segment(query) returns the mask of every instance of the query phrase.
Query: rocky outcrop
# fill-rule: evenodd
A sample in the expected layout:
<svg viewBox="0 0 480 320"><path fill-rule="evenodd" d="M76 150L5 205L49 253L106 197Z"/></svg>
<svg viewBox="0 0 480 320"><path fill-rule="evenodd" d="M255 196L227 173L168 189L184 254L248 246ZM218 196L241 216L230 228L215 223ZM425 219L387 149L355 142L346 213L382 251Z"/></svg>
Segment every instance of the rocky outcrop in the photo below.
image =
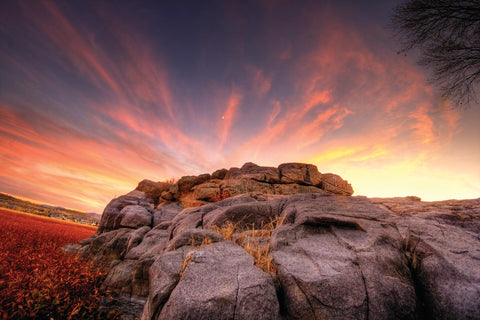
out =
<svg viewBox="0 0 480 320"><path fill-rule="evenodd" d="M285 195L300 193L308 193L324 191L342 195L353 195L353 190L350 184L337 175L327 173L323 174L319 172L316 166L310 164L296 163L281 164L278 168L259 166L253 163L245 163L241 168L219 169L210 174L206 173L196 176L184 176L173 184L143 180L129 196L136 196L149 202L155 207L160 203L179 202L184 207L193 207L219 201L223 199L250 192Z"/></svg>
<svg viewBox="0 0 480 320"><path fill-rule="evenodd" d="M175 187L162 191L158 203L141 188L111 201L105 209L98 233L77 245L69 246L69 251L96 260L110 263L110 270L103 287L116 293L116 306L124 306L120 317L148 319L480 319L480 199L459 201L423 202L417 197L378 199L346 196L353 192L345 181L333 174L320 174L315 166L292 163L274 167L262 167L249 163L240 168L217 171L207 176L185 178ZM185 197L205 204L194 207L183 207ZM163 197L167 192L177 201L166 201ZM229 196L220 201L227 190Z"/></svg>
<svg viewBox="0 0 480 320"><path fill-rule="evenodd" d="M143 192L150 202L153 202L155 206L158 205L160 198L161 194L166 191L169 190L172 185L171 183L161 182L156 182L149 180L146 179L140 182L135 190L142 192Z"/></svg>

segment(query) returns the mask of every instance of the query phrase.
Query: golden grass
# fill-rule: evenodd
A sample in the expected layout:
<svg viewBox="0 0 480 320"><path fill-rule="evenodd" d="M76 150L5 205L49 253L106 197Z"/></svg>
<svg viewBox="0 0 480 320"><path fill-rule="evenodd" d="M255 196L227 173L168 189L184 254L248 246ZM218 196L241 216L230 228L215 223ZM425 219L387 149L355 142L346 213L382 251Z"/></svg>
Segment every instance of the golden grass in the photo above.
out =
<svg viewBox="0 0 480 320"><path fill-rule="evenodd" d="M265 272L272 274L276 274L276 267L272 261L270 254L270 248L269 243L273 230L284 223L285 217L276 217L266 224L262 224L257 229L254 224L250 228L242 226L242 221L235 223L229 221L221 227L213 225L212 230L220 234L225 239L236 243L244 248L254 259L254 264ZM263 244L259 242L261 238L266 238L267 242Z"/></svg>
<svg viewBox="0 0 480 320"><path fill-rule="evenodd" d="M276 217L266 224L262 224L257 229L254 224L250 227L242 225L242 221L235 223L229 221L221 227L213 226L211 229L221 235L224 239L238 244L248 253L253 257L255 265L264 271L271 274L276 274L276 267L270 256L270 248L269 243L273 230L284 223L285 217ZM198 248L212 243L212 239L205 236L200 244L192 235L190 243L190 247ZM191 253L188 253L185 258L179 274L180 278L183 276L186 268L192 259ZM263 238L267 239L263 245L259 240Z"/></svg>
<svg viewBox="0 0 480 320"><path fill-rule="evenodd" d="M183 277L184 272L189 263L191 262L192 258L191 254L189 252L185 258L181 269L179 275L181 277Z"/></svg>
<svg viewBox="0 0 480 320"><path fill-rule="evenodd" d="M191 238L190 246L192 247L199 248L202 246L207 245L212 243L212 239L206 236L203 236L202 241L199 245L193 235Z"/></svg>
<svg viewBox="0 0 480 320"><path fill-rule="evenodd" d="M192 236L191 239L190 246L195 248L199 248L205 245L211 244L212 243L212 239L206 236L205 235L202 239L202 242L200 243L197 242L194 236ZM185 258L181 269L179 275L181 277L182 277L186 268L191 261L192 258L191 253L188 253Z"/></svg>
<svg viewBox="0 0 480 320"><path fill-rule="evenodd" d="M166 183L172 185L176 183L179 180L173 177L170 178L162 181L164 183Z"/></svg>

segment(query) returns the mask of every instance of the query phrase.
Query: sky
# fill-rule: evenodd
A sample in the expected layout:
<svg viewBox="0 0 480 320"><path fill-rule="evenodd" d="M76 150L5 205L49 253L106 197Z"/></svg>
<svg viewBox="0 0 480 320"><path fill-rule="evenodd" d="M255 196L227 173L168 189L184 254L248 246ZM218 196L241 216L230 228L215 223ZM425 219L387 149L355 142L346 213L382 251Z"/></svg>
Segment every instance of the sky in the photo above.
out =
<svg viewBox="0 0 480 320"><path fill-rule="evenodd" d="M480 109L478 103L466 108L456 108L440 97L436 87L428 83L428 71L415 64L415 51L406 56L397 54L400 48L388 26L392 8L399 2L383 1L318 1L259 0L255 1L76 1L28 0L24 1L2 1L0 7L0 191L31 200L99 213L112 198L130 192L143 179L158 181L210 172L220 168L240 167L247 161L270 167L289 162L313 163L322 173L335 172L351 183L356 195L379 197L416 195L426 200L479 198L480 194Z"/></svg>

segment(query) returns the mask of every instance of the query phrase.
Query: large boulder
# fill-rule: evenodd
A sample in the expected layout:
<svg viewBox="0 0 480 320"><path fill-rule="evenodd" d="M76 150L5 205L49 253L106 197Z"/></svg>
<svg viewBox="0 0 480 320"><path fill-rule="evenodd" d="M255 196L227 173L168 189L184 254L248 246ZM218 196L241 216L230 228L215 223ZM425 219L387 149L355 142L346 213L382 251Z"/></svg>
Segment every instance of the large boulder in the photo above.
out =
<svg viewBox="0 0 480 320"><path fill-rule="evenodd" d="M253 163L249 162L243 165L240 169L236 168L231 168L226 175L224 179L249 179L260 182L271 183L279 183L280 181L279 170L274 167L267 167L259 166Z"/></svg>
<svg viewBox="0 0 480 320"><path fill-rule="evenodd" d="M418 296L420 302L420 310L423 317L435 319L480 319L480 199L459 201L455 200L438 202L422 202L417 198L409 197L401 199L375 199L374 202L391 211L390 219L404 235L406 251L406 256L409 258Z"/></svg>
<svg viewBox="0 0 480 320"><path fill-rule="evenodd" d="M222 196L222 191L219 184L215 182L206 182L208 183L203 183L194 187L194 198L197 200L201 200L211 202L213 202L221 200Z"/></svg>
<svg viewBox="0 0 480 320"><path fill-rule="evenodd" d="M148 209L142 206L138 205L128 205L121 210L119 214L123 217L120 222L120 226L123 227L139 228L145 226L152 226L153 222L152 220L153 218L152 212Z"/></svg>
<svg viewBox="0 0 480 320"><path fill-rule="evenodd" d="M169 234L169 239L174 238L178 234L185 230L189 229L193 229L198 227L201 228L203 221L203 217L205 214L204 207L185 209L175 217L168 228Z"/></svg>
<svg viewBox="0 0 480 320"><path fill-rule="evenodd" d="M127 259L113 266L113 268L109 271L108 275L102 285L102 288L124 296L128 296L129 298L140 299L144 300L143 304L149 293L149 279L148 275L149 269L153 261L151 260L133 260Z"/></svg>
<svg viewBox="0 0 480 320"><path fill-rule="evenodd" d="M347 182L349 181L344 180L339 176L335 174L327 173L322 175L322 177L321 188L326 191L337 194L343 195L350 196L353 194L353 190L352 186Z"/></svg>
<svg viewBox="0 0 480 320"><path fill-rule="evenodd" d="M139 191L144 192L150 202L154 204L154 206L158 205L159 203L159 199L162 193L166 191L170 188L172 184L171 183L163 182L156 182L149 180L146 179L141 181L138 185L135 190Z"/></svg>
<svg viewBox="0 0 480 320"><path fill-rule="evenodd" d="M221 169L214 171L211 175L211 179L217 179L221 180L224 179L228 172L228 170L226 169Z"/></svg>
<svg viewBox="0 0 480 320"><path fill-rule="evenodd" d="M281 164L278 168L282 183L295 183L303 185L311 185L315 186L320 185L322 179L322 175L318 170L316 166L310 164L298 163L284 163L286 164Z"/></svg>
<svg viewBox="0 0 480 320"><path fill-rule="evenodd" d="M210 174L201 174L203 175L195 176L185 176L180 179L179 180L176 185L176 188L174 189L176 197L178 198L182 195L187 193L191 191L194 186L201 184L210 180L211 177Z"/></svg>
<svg viewBox="0 0 480 320"><path fill-rule="evenodd" d="M134 243L139 241L131 241L132 237L136 238L138 234L135 229L127 228L118 228L120 229L113 230L99 234L95 234L90 238L87 241L81 242L82 247L79 249L78 254L83 257L88 257L97 261L108 261L114 263L124 258L128 251L134 247Z"/></svg>
<svg viewBox="0 0 480 320"><path fill-rule="evenodd" d="M121 211L126 207L135 205L143 207L147 210L151 210L152 206L145 198L133 196L125 195L114 199L106 206L103 213L99 224L98 231L100 233L117 229L122 227L121 222L125 215L127 211Z"/></svg>
<svg viewBox="0 0 480 320"><path fill-rule="evenodd" d="M186 261L186 257L193 249L186 247L181 247L180 249L166 252L158 256L158 257L151 266L149 270L149 276L150 286L148 298L144 307L142 316L141 317L142 320L161 319L160 314L165 304L169 299L170 295L177 285L181 277L181 273Z"/></svg>
<svg viewBox="0 0 480 320"><path fill-rule="evenodd" d="M393 224L379 223L378 218L389 216L386 212L375 206L364 199L340 198L332 196L318 196L302 201L293 201L285 205L284 213L293 224L284 225L275 230L272 239L272 252L283 294L281 303L289 319L416 319L416 307L415 290L407 260L403 252L403 244L401 236Z"/></svg>
<svg viewBox="0 0 480 320"><path fill-rule="evenodd" d="M154 227L162 223L164 223L173 220L173 219L183 208L182 206L175 202L173 203L163 203L161 204L154 210L153 215L153 227Z"/></svg>
<svg viewBox="0 0 480 320"><path fill-rule="evenodd" d="M134 247L131 248L125 256L125 258L130 259L140 259L153 258L158 255L162 253L166 247L169 239L169 233L167 230L156 227L145 234L142 239L141 242Z"/></svg>
<svg viewBox="0 0 480 320"><path fill-rule="evenodd" d="M156 319L208 319L212 320L229 319L279 319L279 306L272 278L253 265L253 258L240 247L230 242L220 242L205 246L194 252L190 253L179 282L172 291Z"/></svg>

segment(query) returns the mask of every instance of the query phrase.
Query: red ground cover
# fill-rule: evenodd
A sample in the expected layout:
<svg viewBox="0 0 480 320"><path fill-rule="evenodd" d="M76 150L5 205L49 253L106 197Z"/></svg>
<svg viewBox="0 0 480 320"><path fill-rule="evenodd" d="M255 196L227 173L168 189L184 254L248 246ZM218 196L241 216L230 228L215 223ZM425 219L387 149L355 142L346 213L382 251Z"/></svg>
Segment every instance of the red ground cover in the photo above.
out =
<svg viewBox="0 0 480 320"><path fill-rule="evenodd" d="M98 303L102 294L98 289L105 276L105 272L84 260L64 254L60 248L68 243L75 243L90 236L95 232L97 228L67 222L0 209L0 319L99 319Z"/></svg>

